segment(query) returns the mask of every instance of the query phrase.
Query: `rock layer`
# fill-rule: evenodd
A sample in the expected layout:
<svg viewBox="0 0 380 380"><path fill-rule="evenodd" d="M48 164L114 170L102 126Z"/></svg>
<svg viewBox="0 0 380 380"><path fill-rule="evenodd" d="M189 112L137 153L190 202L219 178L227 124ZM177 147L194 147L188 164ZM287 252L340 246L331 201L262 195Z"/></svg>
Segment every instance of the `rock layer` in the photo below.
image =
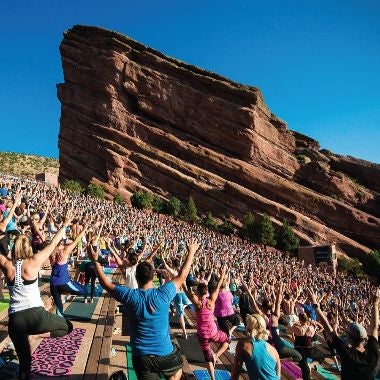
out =
<svg viewBox="0 0 380 380"><path fill-rule="evenodd" d="M167 198L173 195L183 199L192 196L201 212L209 211L238 223L248 211L258 214L267 213L277 225L286 217L293 225L296 232L306 243L336 242L343 251L356 255L364 254L380 246L379 194L380 188L380 165L320 150L318 141L288 129L286 123L270 112L259 89L235 83L225 78L166 56L123 35L95 27L76 26L65 33L60 47L65 82L58 85L58 96L62 104L59 141L60 159L60 181L75 178L85 184L95 182L102 184L109 194L119 193L127 198L133 192L140 189L148 190Z"/></svg>

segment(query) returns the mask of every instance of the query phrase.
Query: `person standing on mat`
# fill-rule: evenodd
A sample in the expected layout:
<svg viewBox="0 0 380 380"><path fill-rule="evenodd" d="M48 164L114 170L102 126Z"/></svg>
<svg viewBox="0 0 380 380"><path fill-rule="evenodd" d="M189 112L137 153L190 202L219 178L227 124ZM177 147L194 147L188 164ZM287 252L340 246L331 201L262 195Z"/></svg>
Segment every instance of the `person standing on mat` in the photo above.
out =
<svg viewBox="0 0 380 380"><path fill-rule="evenodd" d="M9 289L10 297L8 332L13 343L20 363L19 370L19 379L30 379L31 373L31 346L28 336L47 333L52 337L61 337L66 335L72 331L72 324L61 317L50 313L45 310L38 285L38 272L43 264L50 256L62 238L65 228L70 225L72 218L72 213L68 212L65 217L63 225L51 242L38 253L34 254L29 239L26 235L20 235L16 238L15 243L12 249L12 260L0 255L0 267L4 272Z"/></svg>
<svg viewBox="0 0 380 380"><path fill-rule="evenodd" d="M150 263L145 261L138 264L136 268L136 277L139 289L133 289L123 286L113 284L109 282L97 260L99 254L90 247L91 257L95 264L95 269L100 283L110 294L113 298L122 303L130 319L131 332L132 364L139 380L152 379L160 379L160 375L164 375L166 379L177 380L182 377L183 360L178 347L173 345L170 339L169 326L169 305L185 281L190 269L195 254L200 245L194 241L189 246L187 258L177 276L162 286L155 288L153 283L154 269Z"/></svg>
<svg viewBox="0 0 380 380"><path fill-rule="evenodd" d="M62 294L81 295L86 295L86 287L75 281L71 280L68 270L68 259L72 251L76 248L78 243L87 231L87 225L79 234L73 242L67 245L59 246L51 257L52 270L50 280L50 291L56 306L56 314L63 316L63 311ZM59 244L63 244L63 242Z"/></svg>
<svg viewBox="0 0 380 380"><path fill-rule="evenodd" d="M198 340L206 362L207 362L207 367L212 380L215 380L215 367L217 359L227 350L229 343L229 339L227 334L218 328L214 319L214 314L215 304L221 285L225 280L227 268L224 267L220 278L215 286L213 282L209 287L210 296L208 298L208 286L204 283L199 283L197 286L197 293L195 294L187 289L186 285L183 286L184 291L192 302L195 308L197 331ZM214 353L211 347L211 342L219 343L218 350Z"/></svg>

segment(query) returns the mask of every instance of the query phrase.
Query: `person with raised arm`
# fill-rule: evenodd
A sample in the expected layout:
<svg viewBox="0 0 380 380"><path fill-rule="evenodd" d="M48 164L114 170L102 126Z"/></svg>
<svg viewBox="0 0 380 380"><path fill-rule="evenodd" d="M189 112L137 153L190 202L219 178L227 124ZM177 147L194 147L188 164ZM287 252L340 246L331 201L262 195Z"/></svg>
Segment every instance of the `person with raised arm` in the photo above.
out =
<svg viewBox="0 0 380 380"><path fill-rule="evenodd" d="M379 359L379 345L378 341L379 331L379 314L380 288L376 289L373 295L372 316L370 325L367 332L365 328L360 324L353 322L347 324L346 331L350 342L347 344L340 339L336 332L330 324L326 316L320 308L319 301L314 291L307 287L308 295L316 311L318 318L323 326L326 333L332 341L332 345L336 350L341 360L341 380L374 380L376 373L374 373Z"/></svg>
<svg viewBox="0 0 380 380"><path fill-rule="evenodd" d="M73 250L76 248L78 243L86 233L88 226L85 226L73 242L69 244L64 245L62 239L58 247L50 257L52 268L50 280L50 291L56 306L56 313L61 316L63 316L63 305L61 296L64 294L79 295L86 296L86 287L78 282L71 279L68 268L68 259Z"/></svg>
<svg viewBox="0 0 380 380"><path fill-rule="evenodd" d="M66 214L62 228L57 233L50 243L38 253L34 254L28 237L24 235L20 235L16 238L15 243L12 249L12 260L0 255L0 267L4 272L9 289L10 296L8 330L9 335L14 345L20 364L19 375L19 379L29 379L31 367L31 347L28 337L34 335L48 333L52 337L61 337L66 335L72 331L72 324L68 321L58 315L52 314L45 310L38 285L38 272L43 264L54 251L61 240L65 229L70 225L72 218L72 213L71 211Z"/></svg>
<svg viewBox="0 0 380 380"><path fill-rule="evenodd" d="M197 285L197 292L195 293L187 289L185 283L183 286L184 291L192 302L195 308L197 331L198 340L206 362L207 362L207 367L212 380L215 380L215 366L217 360L229 346L229 339L227 334L218 328L217 324L215 323L214 316L215 303L219 293L220 288L225 279L227 267L223 267L221 276L216 285L213 285L213 289L209 289L210 295L208 298L208 293L207 284L202 282ZM218 351L214 353L211 348L211 342L219 343Z"/></svg>
<svg viewBox="0 0 380 380"><path fill-rule="evenodd" d="M146 261L141 262L137 265L136 274L138 289L132 289L124 286L116 285L108 281L98 261L98 253L94 251L90 244L89 249L90 256L93 261L100 284L118 301L122 303L130 319L132 356L132 363L138 379L158 379L160 374L164 375L166 379L175 380L182 378L183 360L178 348L170 341L169 324L169 306L174 297L185 281L190 269L195 254L199 247L195 241L190 244L187 257L177 276L162 286L155 288L153 283L154 269L152 265Z"/></svg>

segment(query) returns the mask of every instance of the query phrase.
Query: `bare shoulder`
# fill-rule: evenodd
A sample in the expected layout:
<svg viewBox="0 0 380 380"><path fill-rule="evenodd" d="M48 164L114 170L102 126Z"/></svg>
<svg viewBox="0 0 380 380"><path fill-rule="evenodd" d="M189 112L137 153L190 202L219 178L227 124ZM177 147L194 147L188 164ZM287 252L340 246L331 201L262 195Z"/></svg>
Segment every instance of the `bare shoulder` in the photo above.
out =
<svg viewBox="0 0 380 380"><path fill-rule="evenodd" d="M268 343L266 343L266 346L267 350L272 357L277 358L279 357L277 350L271 345Z"/></svg>

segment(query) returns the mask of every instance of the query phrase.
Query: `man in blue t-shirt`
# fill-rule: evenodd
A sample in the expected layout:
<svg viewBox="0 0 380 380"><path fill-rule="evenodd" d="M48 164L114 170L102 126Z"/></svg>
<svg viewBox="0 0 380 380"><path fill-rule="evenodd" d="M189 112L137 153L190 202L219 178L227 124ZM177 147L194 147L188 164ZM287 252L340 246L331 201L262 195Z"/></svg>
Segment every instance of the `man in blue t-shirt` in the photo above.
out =
<svg viewBox="0 0 380 380"><path fill-rule="evenodd" d="M118 301L122 303L130 319L132 356L132 363L138 379L159 379L162 373L167 379L176 380L182 377L183 360L178 348L170 341L169 326L169 313L170 303L185 281L190 269L195 253L200 245L194 242L189 247L187 258L177 276L162 286L155 288L153 283L154 269L150 263L145 261L138 264L136 270L136 278L138 285L138 289L133 289L123 286L115 285L109 282L97 261L97 255L90 244L91 255L100 284Z"/></svg>

